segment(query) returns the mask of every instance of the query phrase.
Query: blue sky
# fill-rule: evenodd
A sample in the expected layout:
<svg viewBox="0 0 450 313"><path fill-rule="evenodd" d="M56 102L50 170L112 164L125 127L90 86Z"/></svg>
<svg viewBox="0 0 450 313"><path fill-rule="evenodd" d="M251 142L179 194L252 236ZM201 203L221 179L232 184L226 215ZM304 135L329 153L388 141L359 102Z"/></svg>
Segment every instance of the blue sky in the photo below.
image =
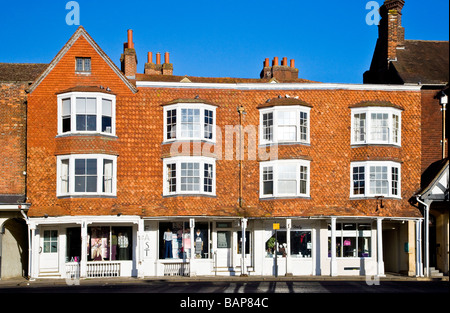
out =
<svg viewBox="0 0 450 313"><path fill-rule="evenodd" d="M349 83L362 83L362 74L369 68L378 33L377 26L366 24L366 15L371 11L366 9L367 0L327 1L283 0L275 1L257 0L187 0L141 1L135 0L119 1L79 0L81 23L94 39L118 66L128 29L133 29L135 46L139 60L138 71L143 72L147 52L170 52L171 62L174 66L174 75L188 75L193 76L258 78L265 58L284 57L295 60L301 78L324 82ZM67 0L25 0L21 1L2 1L0 13L0 62L29 63L49 63L76 30L77 26L66 24L66 16L69 12L66 8ZM438 40L449 40L449 0L406 0L403 12L403 23L407 39ZM376 0L381 5L384 0Z"/></svg>

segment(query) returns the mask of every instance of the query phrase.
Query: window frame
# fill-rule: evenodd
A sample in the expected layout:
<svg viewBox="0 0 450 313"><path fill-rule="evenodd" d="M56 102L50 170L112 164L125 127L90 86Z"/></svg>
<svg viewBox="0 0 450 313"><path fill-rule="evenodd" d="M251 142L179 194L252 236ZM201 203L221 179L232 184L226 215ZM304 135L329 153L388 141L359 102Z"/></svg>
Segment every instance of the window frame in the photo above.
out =
<svg viewBox="0 0 450 313"><path fill-rule="evenodd" d="M82 134L99 134L107 136L115 136L116 132L116 97L115 95L98 92L68 92L57 95L58 109L58 123L57 132L58 136ZM89 131L85 130L77 130L77 125L76 121L77 117L76 102L77 98L96 98L96 130ZM111 132L106 132L102 131L102 122L104 114L103 109L103 100L111 101ZM70 131L63 132L63 121L68 115L63 115L63 102L68 99L70 99Z"/></svg>
<svg viewBox="0 0 450 313"><path fill-rule="evenodd" d="M181 103L172 104L164 106L163 113L163 143L168 143L178 141L202 141L214 143L216 142L216 123L217 119L216 110L216 106L208 104L202 103L189 103L179 102ZM196 109L200 110L199 122L200 126L200 136L189 137L189 136L182 137L182 132L181 128L182 122L182 118L181 111L184 109ZM172 110L176 110L175 134L175 138L168 138L167 124L167 112ZM205 130L206 126L205 119L206 113L205 115L205 110L213 112L212 123L212 138L206 138L205 135L210 133ZM207 117L209 120L210 118L208 115ZM170 131L173 133L173 130Z"/></svg>
<svg viewBox="0 0 450 313"><path fill-rule="evenodd" d="M351 108L351 145L390 145L401 146L401 127L402 129L401 116L402 111L403 110L391 107L366 107L362 108ZM388 114L388 121L387 125L388 129L388 140L382 140L372 139L373 131L372 114ZM360 134L358 133L359 140L355 139L356 132L361 130L360 125L356 126L355 123L356 122L355 115L359 115L361 114L365 114L364 136L364 140L360 140ZM393 116L398 116L398 128L394 128L396 122ZM394 138L398 138L395 142Z"/></svg>
<svg viewBox="0 0 450 313"><path fill-rule="evenodd" d="M193 157L177 156L178 157L165 158L163 161L163 196L184 195L199 195L216 196L216 160L213 158L197 156ZM199 163L199 190L197 191L189 190L181 191L181 163ZM175 164L175 177L171 176L170 179L175 181L175 191L168 190L170 186L168 172L168 165L172 165L170 164ZM212 165L212 178L211 184L205 184L205 178L211 180L205 176L205 165ZM211 187L211 192L205 191L205 187Z"/></svg>
<svg viewBox="0 0 450 313"><path fill-rule="evenodd" d="M75 57L75 73L80 74L90 74L92 71L92 61L91 57ZM81 71L78 67L78 61L81 60L83 61L83 68ZM86 70L86 60L89 60L89 70Z"/></svg>
<svg viewBox="0 0 450 313"><path fill-rule="evenodd" d="M310 144L310 134L311 108L306 106L294 105L290 106L280 106L265 108L260 109L259 137L259 141L260 145L275 144ZM283 125L279 123L278 114L280 112L295 112L296 140L279 140L279 128L283 126ZM264 120L264 115L272 113L271 136L272 140L265 139L265 129L263 124ZM302 130L305 126L301 122L302 120L306 120L307 125L306 126L306 139L302 141ZM305 119L301 119L301 113L307 113L307 118Z"/></svg>
<svg viewBox="0 0 450 313"><path fill-rule="evenodd" d="M351 162L350 167L350 198L356 199L361 198L372 198L381 197L401 199L401 163L392 161L358 161L356 162ZM371 193L370 167L380 166L387 167L388 194L376 193ZM354 176L353 169L357 167L359 168L364 167L364 194L354 194ZM398 193L394 195L392 191L394 187L393 182L394 182L392 168L396 168L398 171L396 175L398 179L395 186ZM363 180L358 179L359 182Z"/></svg>
<svg viewBox="0 0 450 313"><path fill-rule="evenodd" d="M310 166L310 160L296 159L294 160L277 160L264 162L260 162L259 187L260 189L259 193L260 199L273 198L310 198L310 185L311 181ZM280 180L279 179L279 169L280 165L295 165L296 169L296 174L295 178L296 184L296 193L280 193L278 184ZM263 175L265 167L272 167L272 171L273 193L269 195L264 194L264 186ZM301 171L301 167L307 167L306 190L305 194L300 193Z"/></svg>
<svg viewBox="0 0 450 313"><path fill-rule="evenodd" d="M57 188L56 193L57 197L76 197L105 196L111 196L115 197L117 194L117 156L102 154L72 154L70 155L61 155L57 156ZM97 188L97 192L75 192L75 160L79 160L82 159L97 159L97 180L96 184ZM111 192L103 191L105 181L104 164L104 160L112 161L112 176L107 179L111 181ZM67 180L68 182L68 192L62 192L62 175L64 174L62 171L62 163L66 160L68 160L68 171L69 171Z"/></svg>
<svg viewBox="0 0 450 313"><path fill-rule="evenodd" d="M335 235L336 239L336 247L334 247L335 251L339 245L339 254L336 250L336 259L370 259L375 257L375 252L373 248L373 243L376 238L373 233L373 227L371 221L364 222L364 221L340 221L336 223L336 231ZM344 256L344 238L355 238L355 250L356 256ZM369 252L369 256L359 256L360 241L358 240L361 238L370 238ZM331 257L331 251L329 248L334 249L331 247L331 232L330 225L328 225L327 234L328 245L327 246L328 254L327 258L330 259ZM348 230L344 229L344 224L355 224L355 229ZM360 229L360 225L369 225L371 229Z"/></svg>

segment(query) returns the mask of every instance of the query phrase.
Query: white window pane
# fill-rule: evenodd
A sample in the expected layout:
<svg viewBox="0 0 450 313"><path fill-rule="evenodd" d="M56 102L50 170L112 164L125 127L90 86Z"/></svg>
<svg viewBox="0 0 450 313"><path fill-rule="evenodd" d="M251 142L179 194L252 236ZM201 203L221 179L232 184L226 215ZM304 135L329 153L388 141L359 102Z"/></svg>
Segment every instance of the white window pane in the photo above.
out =
<svg viewBox="0 0 450 313"><path fill-rule="evenodd" d="M62 102L62 115L65 116L70 115L71 113L71 100L69 99L64 99Z"/></svg>
<svg viewBox="0 0 450 313"><path fill-rule="evenodd" d="M96 109L96 98L87 98L86 103L86 113L91 114L95 114L97 110Z"/></svg>
<svg viewBox="0 0 450 313"><path fill-rule="evenodd" d="M76 98L76 113L86 113L86 99L84 98Z"/></svg>
<svg viewBox="0 0 450 313"><path fill-rule="evenodd" d="M102 99L102 115L107 116L112 116L112 100Z"/></svg>
<svg viewBox="0 0 450 313"><path fill-rule="evenodd" d="M297 184L295 180L293 181L284 181L279 180L278 183L278 194L296 194L297 188Z"/></svg>
<svg viewBox="0 0 450 313"><path fill-rule="evenodd" d="M278 178L281 179L294 179L295 181L296 175L296 165L294 164L282 164L278 166Z"/></svg>

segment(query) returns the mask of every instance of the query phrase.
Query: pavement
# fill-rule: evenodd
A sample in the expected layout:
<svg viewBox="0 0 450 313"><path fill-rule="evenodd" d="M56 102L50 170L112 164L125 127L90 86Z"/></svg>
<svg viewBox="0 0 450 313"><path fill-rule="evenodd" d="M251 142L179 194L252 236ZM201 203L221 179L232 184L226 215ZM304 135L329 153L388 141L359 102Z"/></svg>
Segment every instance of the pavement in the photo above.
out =
<svg viewBox="0 0 450 313"><path fill-rule="evenodd" d="M277 277L271 276L199 276L191 277L169 276L161 277L148 277L140 278L132 277L80 278L80 284L87 286L97 286L124 284L147 284L152 281L159 282L163 281L172 282L211 282L215 281L220 282L228 282L259 281L261 282L268 281L272 282L277 281L283 282L290 281L365 281L368 279L373 279L373 277L359 276L339 276L335 277L325 276L281 276ZM43 278L30 280L25 278L12 278L0 280L0 294L2 288L27 287L31 286L34 287L66 286L71 282L64 279ZM380 282L385 281L449 281L449 276L437 277L411 277L398 274L388 274L379 278Z"/></svg>

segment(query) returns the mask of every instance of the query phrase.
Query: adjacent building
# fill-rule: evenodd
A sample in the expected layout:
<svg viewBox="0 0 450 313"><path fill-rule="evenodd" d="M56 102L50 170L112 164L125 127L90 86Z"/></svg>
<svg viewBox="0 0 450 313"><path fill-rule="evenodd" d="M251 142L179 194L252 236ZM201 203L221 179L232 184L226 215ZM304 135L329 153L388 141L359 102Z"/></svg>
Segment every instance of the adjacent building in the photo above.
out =
<svg viewBox="0 0 450 313"><path fill-rule="evenodd" d="M401 0L389 0L379 9L382 17L379 27L379 36L374 53L370 70L364 74L364 83L377 84L414 85L421 87L422 98L421 103L421 134L422 138L421 159L421 187L413 197L420 207L425 218L425 248L424 255L426 275L434 275L437 270L447 275L449 270L449 215L448 140L448 122L447 106L449 90L449 41L409 40L405 39L405 30L402 25L402 11L405 1Z"/></svg>

